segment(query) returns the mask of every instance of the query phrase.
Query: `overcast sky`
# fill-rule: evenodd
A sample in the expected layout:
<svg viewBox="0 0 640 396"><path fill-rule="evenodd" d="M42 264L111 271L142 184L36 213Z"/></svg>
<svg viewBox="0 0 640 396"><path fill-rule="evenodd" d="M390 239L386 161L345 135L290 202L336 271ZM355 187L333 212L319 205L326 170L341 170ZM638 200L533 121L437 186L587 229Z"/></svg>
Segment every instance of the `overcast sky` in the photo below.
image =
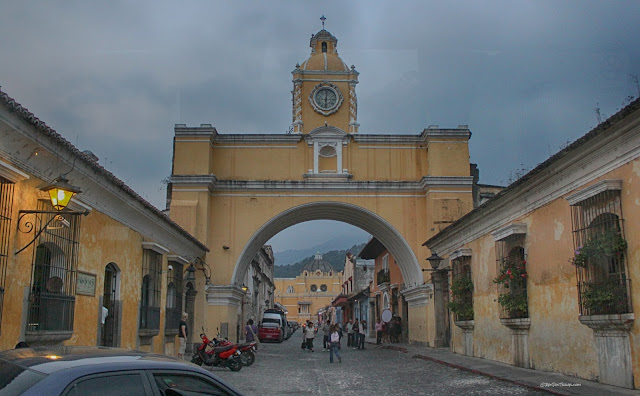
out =
<svg viewBox="0 0 640 396"><path fill-rule="evenodd" d="M338 38L338 51L343 60L360 72L358 89L360 133L389 133L418 134L431 124L444 128L467 124L473 133L470 143L471 161L480 167L480 183L504 185L597 125L596 106L604 119L625 105L629 96L638 96L639 90L631 75L640 75L640 1L348 1L272 1L237 2L209 1L122 1L100 2L72 1L4 1L0 15L0 83L2 89L80 149L93 151L107 168L155 206L164 209L166 185L162 182L170 175L174 124L212 124L221 133L285 133L291 124L292 69L310 55L309 37L321 29L320 16L326 15L326 29ZM324 237L312 241L296 240L304 224L274 239L274 251L314 245ZM324 225L328 239L350 230Z"/></svg>

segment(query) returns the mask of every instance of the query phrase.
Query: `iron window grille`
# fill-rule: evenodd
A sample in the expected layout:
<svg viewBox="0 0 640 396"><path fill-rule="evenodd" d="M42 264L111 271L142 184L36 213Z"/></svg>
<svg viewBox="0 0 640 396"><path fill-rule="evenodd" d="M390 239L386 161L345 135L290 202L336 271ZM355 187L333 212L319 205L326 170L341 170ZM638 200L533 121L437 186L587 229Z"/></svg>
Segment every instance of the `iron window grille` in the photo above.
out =
<svg viewBox="0 0 640 396"><path fill-rule="evenodd" d="M11 182L4 178L0 177L0 326L2 322L3 303L5 288L6 275L8 259L12 207L14 183Z"/></svg>
<svg viewBox="0 0 640 396"><path fill-rule="evenodd" d="M452 261L452 283L450 288L451 292L451 302L450 307L454 312L454 321L468 321L474 319L473 310L473 288L471 268L471 256L463 256L457 258Z"/></svg>
<svg viewBox="0 0 640 396"><path fill-rule="evenodd" d="M632 313L631 288L631 280L627 277L626 242L624 232L620 190L606 190L571 206L574 247L575 251L574 262L577 274L580 315L599 315Z"/></svg>
<svg viewBox="0 0 640 396"><path fill-rule="evenodd" d="M178 329L182 314L183 282L183 265L176 262L170 262L174 269L167 272L167 290L166 309L165 334L178 333Z"/></svg>
<svg viewBox="0 0 640 396"><path fill-rule="evenodd" d="M140 310L140 330L159 330L160 316L161 275L162 261L162 255L150 249L143 249L143 269L142 290Z"/></svg>
<svg viewBox="0 0 640 396"><path fill-rule="evenodd" d="M498 270L498 301L501 309L500 316L501 319L506 319L529 318L528 305L527 281L528 277L525 250L523 247L525 235L521 234L513 234L502 240L496 242L497 262Z"/></svg>
<svg viewBox="0 0 640 396"><path fill-rule="evenodd" d="M59 214L53 212L49 201L38 201L38 211L44 212L38 214L35 219L35 229L40 229L49 222L49 226L38 236L37 243L33 250L27 328L27 332L55 331L73 331L78 253L78 239L80 227L80 214L72 214L58 213L65 216L65 222L50 220Z"/></svg>

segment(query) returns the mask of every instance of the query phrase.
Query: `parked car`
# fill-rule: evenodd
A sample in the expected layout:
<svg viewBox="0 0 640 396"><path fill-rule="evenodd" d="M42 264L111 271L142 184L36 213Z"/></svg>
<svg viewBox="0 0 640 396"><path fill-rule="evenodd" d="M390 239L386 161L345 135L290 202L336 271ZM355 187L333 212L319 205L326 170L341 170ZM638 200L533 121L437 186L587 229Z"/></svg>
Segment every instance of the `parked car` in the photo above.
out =
<svg viewBox="0 0 640 396"><path fill-rule="evenodd" d="M281 342L284 340L284 336L282 328L279 324L268 322L261 324L258 330L258 337L261 342L270 341Z"/></svg>
<svg viewBox="0 0 640 396"><path fill-rule="evenodd" d="M61 347L53 348L38 347L0 351L0 395L5 396L23 395L108 396L124 395L151 396L207 395L241 395L239 392L208 371L192 364L162 355L117 348L91 347Z"/></svg>
<svg viewBox="0 0 640 396"><path fill-rule="evenodd" d="M280 329L280 338L277 342L281 342L288 337L288 328L287 324L286 315L283 310L275 309L267 309L263 314L261 322L261 327L265 327L269 328L272 325L277 325ZM273 335L273 331L269 331L269 334Z"/></svg>

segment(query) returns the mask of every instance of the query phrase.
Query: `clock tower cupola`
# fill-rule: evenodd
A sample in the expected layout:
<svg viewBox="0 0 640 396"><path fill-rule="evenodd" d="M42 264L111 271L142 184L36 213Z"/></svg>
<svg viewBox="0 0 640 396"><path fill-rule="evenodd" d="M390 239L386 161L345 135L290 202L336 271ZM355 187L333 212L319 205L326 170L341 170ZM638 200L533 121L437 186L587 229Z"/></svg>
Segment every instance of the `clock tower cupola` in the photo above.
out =
<svg viewBox="0 0 640 396"><path fill-rule="evenodd" d="M357 98L355 90L358 80L358 73L353 66L349 67L338 55L337 48L338 39L324 28L324 15L322 19L323 29L312 35L310 40L311 54L302 64L297 64L292 72L293 78L292 105L293 133L307 133L320 126L329 125L340 129L348 133L354 133L358 132L357 113Z"/></svg>

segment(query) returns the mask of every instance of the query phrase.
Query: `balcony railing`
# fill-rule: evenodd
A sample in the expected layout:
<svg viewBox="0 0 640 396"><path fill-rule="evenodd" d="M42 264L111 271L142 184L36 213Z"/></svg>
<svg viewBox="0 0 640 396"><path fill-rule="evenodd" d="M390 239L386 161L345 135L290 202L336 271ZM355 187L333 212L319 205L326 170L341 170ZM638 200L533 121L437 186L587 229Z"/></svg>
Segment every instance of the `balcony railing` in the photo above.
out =
<svg viewBox="0 0 640 396"><path fill-rule="evenodd" d="M390 275L389 270L385 270L383 269L377 273L377 285L380 285L384 283L389 283L390 281Z"/></svg>
<svg viewBox="0 0 640 396"><path fill-rule="evenodd" d="M69 331L73 330L74 311L75 301L74 296L58 293L41 292L30 294L29 315L27 327L27 331Z"/></svg>
<svg viewBox="0 0 640 396"><path fill-rule="evenodd" d="M605 315L631 313L632 310L630 294L631 288L631 280L627 279L611 279L600 281L583 281L578 283L580 311L580 315Z"/></svg>

